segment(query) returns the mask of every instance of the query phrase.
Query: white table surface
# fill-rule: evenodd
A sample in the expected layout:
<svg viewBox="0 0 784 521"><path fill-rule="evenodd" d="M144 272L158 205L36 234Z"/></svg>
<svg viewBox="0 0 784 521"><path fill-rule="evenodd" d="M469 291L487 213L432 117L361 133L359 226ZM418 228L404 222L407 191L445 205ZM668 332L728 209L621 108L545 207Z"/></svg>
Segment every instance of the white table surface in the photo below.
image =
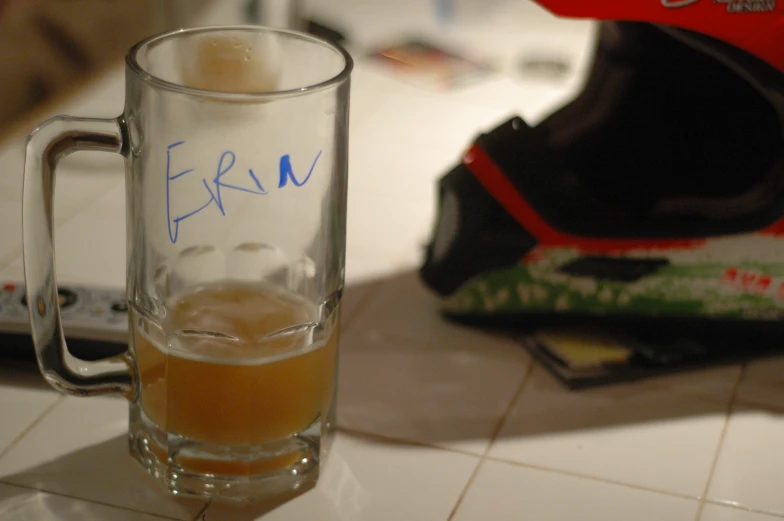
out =
<svg viewBox="0 0 784 521"><path fill-rule="evenodd" d="M561 82L515 77L511 67L520 51L550 49L584 64L593 27L588 23L556 20L522 0L486 2L483 10L464 0L452 26L439 29L426 2L394 1L330 1L332 15L362 48L403 32L429 35L498 59L501 74L472 88L440 94L404 85L358 58L352 95L347 286L339 375L339 437L317 488L266 514L259 508L237 510L198 501L173 500L151 483L126 454L127 406L121 399L64 397L47 388L38 374L0 366L0 520L120 521L166 519L238 520L433 521L567 521L767 521L784 517L784 380L784 360L778 359L569 394L512 340L449 324L438 316L435 301L418 282L416 271L434 217L435 179L453 164L474 134L517 112L535 123L579 88L580 74ZM61 282L123 287L125 262L123 171L120 158L73 157L59 169L56 200L57 270ZM0 149L0 216L4 221L0 246L0 280L21 280L21 189L22 135ZM69 114L111 116L122 110L122 71L118 70L61 110Z"/></svg>

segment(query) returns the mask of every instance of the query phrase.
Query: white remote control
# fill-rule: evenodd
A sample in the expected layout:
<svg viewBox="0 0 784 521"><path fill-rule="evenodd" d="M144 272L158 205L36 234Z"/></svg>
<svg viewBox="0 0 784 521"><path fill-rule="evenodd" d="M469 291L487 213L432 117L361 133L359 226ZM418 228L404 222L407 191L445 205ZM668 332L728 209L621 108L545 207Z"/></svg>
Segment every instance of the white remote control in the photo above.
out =
<svg viewBox="0 0 784 521"><path fill-rule="evenodd" d="M64 332L71 352L76 356L92 359L115 354L123 351L128 341L128 322L126 294L124 290L116 289L100 289L75 285L61 285L59 289L59 299ZM32 343L24 285L13 282L5 282L0 289L0 356L6 350L22 348L32 354Z"/></svg>

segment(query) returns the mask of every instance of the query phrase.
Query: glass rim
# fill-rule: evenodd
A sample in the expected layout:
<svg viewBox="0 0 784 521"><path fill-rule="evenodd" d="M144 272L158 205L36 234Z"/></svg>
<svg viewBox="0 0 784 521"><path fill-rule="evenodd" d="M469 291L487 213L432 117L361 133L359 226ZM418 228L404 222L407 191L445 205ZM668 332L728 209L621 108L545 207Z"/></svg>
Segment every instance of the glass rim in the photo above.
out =
<svg viewBox="0 0 784 521"><path fill-rule="evenodd" d="M208 26L178 29L150 36L133 45L126 54L126 64L142 81L154 87L180 94L210 99L217 101L266 101L303 95L317 92L342 83L350 77L354 64L351 55L341 46L322 38L296 30L255 25L213 25ZM316 44L329 49L342 57L344 62L340 72L322 81L296 88L255 92L239 92L217 91L192 87L169 81L151 73L139 64L138 54L153 45L185 35L206 34L220 31L237 31L276 34Z"/></svg>

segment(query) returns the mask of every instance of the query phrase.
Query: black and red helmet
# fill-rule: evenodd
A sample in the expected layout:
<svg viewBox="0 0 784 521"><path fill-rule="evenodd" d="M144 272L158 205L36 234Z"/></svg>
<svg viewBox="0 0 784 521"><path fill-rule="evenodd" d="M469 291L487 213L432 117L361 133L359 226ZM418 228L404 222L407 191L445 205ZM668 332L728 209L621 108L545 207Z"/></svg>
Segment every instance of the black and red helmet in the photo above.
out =
<svg viewBox="0 0 784 521"><path fill-rule="evenodd" d="M501 299L480 312L516 312L530 309L556 311L555 298L587 277L611 285L624 302L640 302L637 312L718 316L784 316L784 282L767 273L759 276L781 290L779 296L763 295L749 312L749 298L717 307L712 285L725 271L752 264L762 254L773 272L784 271L784 0L535 0L557 16L599 20L599 28L592 68L579 95L533 127L518 116L475 138L461 162L440 180L438 219L421 273L426 284L443 297L454 314L478 312L469 298L496 284ZM698 297L688 291L661 293L654 274L677 278L679 273L711 274L711 280L683 280L705 294ZM516 290L527 296L526 285L544 287L538 277L552 273L553 298L539 303L513 297ZM580 311L606 313L624 307L607 305L595 295L584 295Z"/></svg>

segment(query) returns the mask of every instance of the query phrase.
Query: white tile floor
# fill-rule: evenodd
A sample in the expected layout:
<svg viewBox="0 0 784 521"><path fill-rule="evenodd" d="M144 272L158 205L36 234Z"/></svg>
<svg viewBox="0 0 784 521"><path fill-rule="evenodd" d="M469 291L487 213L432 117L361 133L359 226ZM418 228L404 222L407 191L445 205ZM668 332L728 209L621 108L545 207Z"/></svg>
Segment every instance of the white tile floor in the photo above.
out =
<svg viewBox="0 0 784 521"><path fill-rule="evenodd" d="M279 521L304 518L311 513L326 521L361 520L374 520L383 521L447 519L477 464L477 459L471 456L436 450L414 445L359 438L341 434L337 439L324 476L315 489L263 516L264 521ZM206 510L205 521L250 521L257 518L265 509L242 509L213 505Z"/></svg>
<svg viewBox="0 0 784 521"><path fill-rule="evenodd" d="M494 458L518 462L580 475L695 497L703 494L723 431L730 394L714 399L690 396L637 383L568 394L554 378L542 368L537 367L507 419L489 455Z"/></svg>
<svg viewBox="0 0 784 521"><path fill-rule="evenodd" d="M784 462L784 455L779 447L784 431L784 410L775 411L745 410L741 406L731 412L720 457L713 475L708 495L709 500L760 510L784 516L784 498L780 492L784 483L784 477L780 471ZM758 478L765 475L765 479Z"/></svg>
<svg viewBox="0 0 784 521"><path fill-rule="evenodd" d="M699 503L692 499L663 495L630 487L577 478L549 471L523 467L504 462L486 461L482 465L454 517L454 521L472 521L478 519L491 519L499 521L510 521L522 519L535 519L539 521L561 521L565 519L579 519L583 521L624 521L632 519L666 519L670 521L694 521Z"/></svg>
<svg viewBox="0 0 784 521"><path fill-rule="evenodd" d="M56 519L62 521L160 521L162 517L143 514L120 508L43 492L33 489L0 484L0 503L3 507L3 521L14 521L49 520Z"/></svg>
<svg viewBox="0 0 784 521"><path fill-rule="evenodd" d="M338 423L347 429L458 450L478 455L483 454L526 376L530 362L528 355L510 342L506 345L489 342L483 347L467 343L442 343L433 341L378 337L356 329L343 336L340 362ZM359 314L354 322L363 320Z"/></svg>
<svg viewBox="0 0 784 521"><path fill-rule="evenodd" d="M707 504L702 513L701 521L775 521L781 518L765 514L732 508L727 508L717 505Z"/></svg>
<svg viewBox="0 0 784 521"><path fill-rule="evenodd" d="M16 485L125 508L132 510L186 520L192 519L205 505L199 501L172 501L163 491L147 486L146 477L127 454L127 405L124 400L112 398L96 398L88 399L68 397L42 418L0 458L0 481Z"/></svg>
<svg viewBox="0 0 784 521"><path fill-rule="evenodd" d="M286 519L451 521L498 520L772 521L784 518L784 399L784 358L570 394L508 338L451 324L438 315L435 299L421 286L415 273L434 210L434 183L474 134L514 111L534 120L566 98L579 77L558 84L501 77L462 91L438 95L397 83L359 61L352 96L352 142L347 273L340 366L339 423L342 429L317 488L281 506L238 510L196 501L177 501L161 493L131 462L126 449L127 409L121 399L63 398L45 386L33 367L0 368L0 520L63 521L183 519L248 521ZM124 242L122 176L107 159L99 171L81 171L78 161L59 173L55 232L59 251L57 264L60 281L123 286ZM483 28L468 29L463 40L479 50L482 41L504 49L498 60L508 67L522 41L536 47L552 41L570 57L584 56L590 24L556 21L524 2L496 0L475 14ZM412 0L397 2L393 13L383 11L383 2L334 1L332 12L341 12L361 46L409 27L432 33L433 24L413 16L426 4ZM0 151L0 217L7 219L0 251L0 279L19 280L22 275L18 193L21 176L20 148L18 143ZM115 76L98 95L85 96L65 111L108 116L121 104L122 84ZM406 5L410 8L407 19L394 18ZM445 38L455 38L465 16Z"/></svg>
<svg viewBox="0 0 784 521"><path fill-rule="evenodd" d="M2 422L0 422L0 455L16 441L26 433L28 428L46 412L64 398L41 386L42 380L35 375L20 375L16 369L2 367L0 371L0 411L2 411Z"/></svg>

